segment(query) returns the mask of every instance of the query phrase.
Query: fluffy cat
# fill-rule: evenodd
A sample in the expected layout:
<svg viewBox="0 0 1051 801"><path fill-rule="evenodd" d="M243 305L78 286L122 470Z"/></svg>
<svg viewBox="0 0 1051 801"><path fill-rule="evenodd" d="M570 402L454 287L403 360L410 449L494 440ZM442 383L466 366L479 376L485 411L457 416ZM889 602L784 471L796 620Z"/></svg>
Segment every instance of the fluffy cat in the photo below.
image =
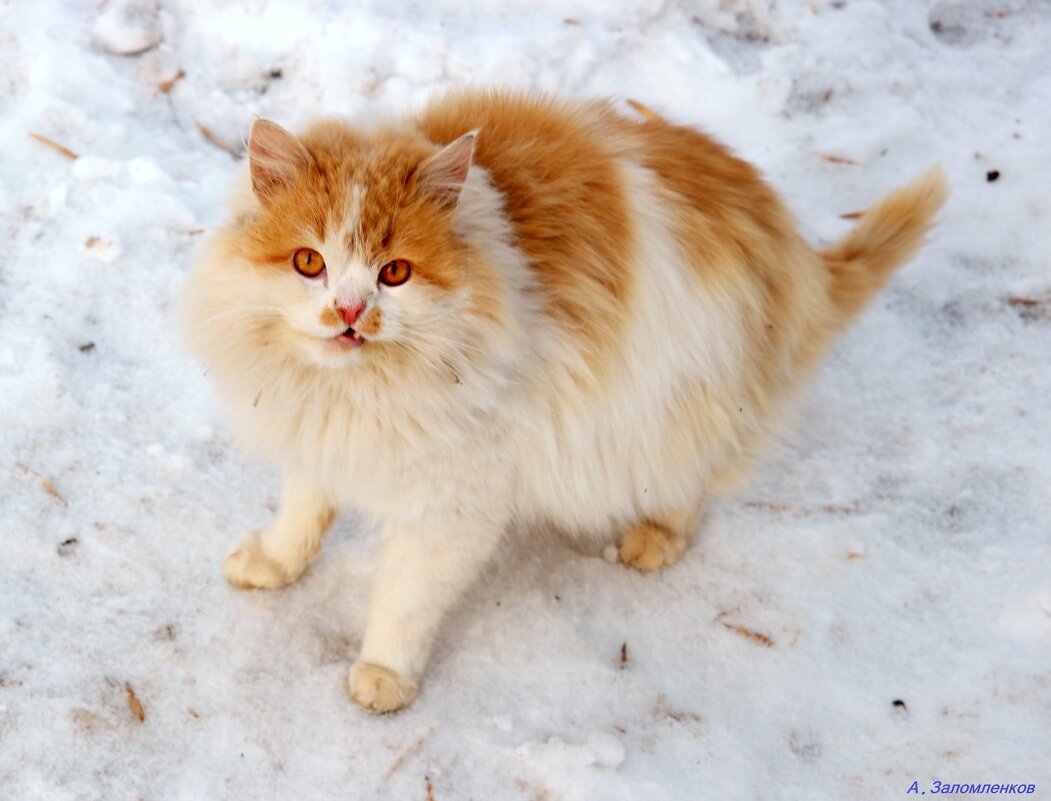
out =
<svg viewBox="0 0 1051 801"><path fill-rule="evenodd" d="M676 562L698 527L706 494L737 487L777 429L796 387L832 340L919 246L947 192L937 168L873 206L839 244L815 253L798 234L788 211L752 167L703 134L648 113L624 115L608 102L583 103L507 93L464 91L446 95L399 123L370 126L323 120L296 137L269 121L257 120L248 141L248 169L232 197L232 218L211 237L185 285L181 307L186 334L229 409L239 440L284 471L282 509L263 533L247 532L222 562L227 580L242 588L277 588L295 581L310 564L341 507L354 506L383 523L382 545L360 657L349 672L349 694L366 710L394 711L413 701L442 618L511 532L539 524L599 543L617 543L620 561L647 572Z"/></svg>

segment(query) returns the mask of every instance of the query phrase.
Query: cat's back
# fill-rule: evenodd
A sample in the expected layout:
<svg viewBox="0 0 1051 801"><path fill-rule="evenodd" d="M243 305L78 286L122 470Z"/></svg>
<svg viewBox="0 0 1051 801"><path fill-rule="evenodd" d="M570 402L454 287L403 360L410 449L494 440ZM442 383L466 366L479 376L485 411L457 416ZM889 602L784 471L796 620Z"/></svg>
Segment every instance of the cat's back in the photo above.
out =
<svg viewBox="0 0 1051 801"><path fill-rule="evenodd" d="M485 168L504 197L508 217L513 221L524 244L535 238L580 236L587 233L609 235L604 226L627 225L628 210L609 137L615 131L616 123L602 102L581 103L538 94L467 90L449 93L432 102L419 117L420 129L435 144L446 144L472 129L479 132L472 163Z"/></svg>
<svg viewBox="0 0 1051 801"><path fill-rule="evenodd" d="M492 91L464 90L447 94L429 104L418 120L423 133L436 144L447 144L469 130L479 130L474 162L486 169L505 199L507 215L515 227L519 242L543 271L549 266L543 242L562 247L578 242L599 249L612 265L625 255L635 221L630 196L637 189L625 175L624 168L639 167L655 180L652 188L672 218L689 218L688 226L719 230L731 239L754 235L757 228L775 239L793 230L793 222L780 200L752 165L734 155L727 147L697 129L671 122L646 109L638 115L621 115L608 101L572 101L547 95ZM607 284L612 291L622 282L611 276Z"/></svg>
<svg viewBox="0 0 1051 801"><path fill-rule="evenodd" d="M715 293L738 290L745 284L778 286L782 276L767 274L786 259L777 256L788 250L808 258L811 252L794 231L792 218L755 169L704 133L649 113L620 115L608 101L583 102L509 92L466 90L447 94L431 103L417 121L426 138L445 145L468 131L478 129L475 163L485 169L501 197L518 246L543 292L548 312L582 351L594 376L609 375L634 307L644 302L644 282L660 277L648 262L671 255L676 283L707 284ZM673 242L674 255L653 246L657 240Z"/></svg>

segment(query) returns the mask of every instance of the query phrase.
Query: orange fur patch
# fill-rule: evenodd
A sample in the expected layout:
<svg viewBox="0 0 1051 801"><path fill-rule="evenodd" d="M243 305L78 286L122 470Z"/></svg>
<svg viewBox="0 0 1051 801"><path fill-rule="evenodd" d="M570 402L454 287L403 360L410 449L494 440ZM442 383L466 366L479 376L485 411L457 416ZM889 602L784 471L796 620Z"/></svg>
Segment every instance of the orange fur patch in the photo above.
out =
<svg viewBox="0 0 1051 801"><path fill-rule="evenodd" d="M363 317L359 319L355 325L355 330L362 335L367 337L374 336L380 332L382 328L382 310L378 308L374 308Z"/></svg>
<svg viewBox="0 0 1051 801"><path fill-rule="evenodd" d="M339 315L332 307L325 307L320 314L319 320L323 325L331 327L336 327L341 325L342 321Z"/></svg>
<svg viewBox="0 0 1051 801"><path fill-rule="evenodd" d="M594 375L605 375L617 353L633 291L632 260L635 254L632 225L610 135L615 131L605 104L581 107L545 97L532 97L496 92L453 92L431 104L418 119L423 133L435 143L445 144L474 129L479 129L474 162L485 168L504 197L506 214L514 227L517 245L523 251L543 291L547 312L585 354Z"/></svg>

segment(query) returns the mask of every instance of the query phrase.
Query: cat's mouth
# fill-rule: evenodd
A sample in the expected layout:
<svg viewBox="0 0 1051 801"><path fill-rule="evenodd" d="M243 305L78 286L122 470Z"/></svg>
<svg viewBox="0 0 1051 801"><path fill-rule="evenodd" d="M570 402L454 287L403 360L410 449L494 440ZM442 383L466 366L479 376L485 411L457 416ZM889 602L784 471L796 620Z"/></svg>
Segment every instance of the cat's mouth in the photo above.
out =
<svg viewBox="0 0 1051 801"><path fill-rule="evenodd" d="M341 348L353 348L362 345L365 341L364 337L355 331L353 327L348 327L346 330L332 338L331 341Z"/></svg>

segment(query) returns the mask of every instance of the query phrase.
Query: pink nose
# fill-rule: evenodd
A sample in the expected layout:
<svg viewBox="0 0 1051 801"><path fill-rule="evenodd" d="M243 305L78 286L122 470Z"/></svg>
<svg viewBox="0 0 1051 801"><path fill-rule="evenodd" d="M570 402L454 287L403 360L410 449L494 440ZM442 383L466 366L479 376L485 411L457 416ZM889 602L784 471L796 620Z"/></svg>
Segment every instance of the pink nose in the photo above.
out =
<svg viewBox="0 0 1051 801"><path fill-rule="evenodd" d="M347 306L337 302L336 307L346 325L352 326L356 321L366 306L364 302L359 301L351 305Z"/></svg>

